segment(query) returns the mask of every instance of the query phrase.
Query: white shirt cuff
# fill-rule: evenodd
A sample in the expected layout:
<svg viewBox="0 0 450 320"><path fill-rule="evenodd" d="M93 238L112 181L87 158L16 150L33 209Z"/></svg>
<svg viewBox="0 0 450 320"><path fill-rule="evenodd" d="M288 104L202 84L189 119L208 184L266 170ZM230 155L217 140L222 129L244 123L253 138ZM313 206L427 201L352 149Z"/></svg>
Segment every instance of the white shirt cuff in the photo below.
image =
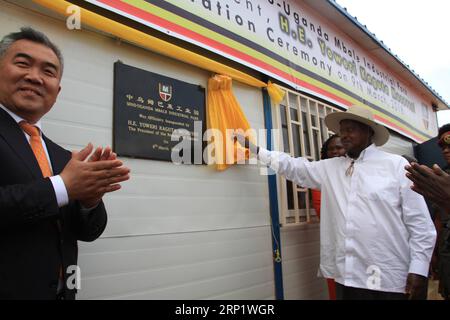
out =
<svg viewBox="0 0 450 320"><path fill-rule="evenodd" d="M418 260L414 260L410 262L409 273L412 273L424 276L424 277L428 277L429 273L429 263Z"/></svg>
<svg viewBox="0 0 450 320"><path fill-rule="evenodd" d="M64 183L62 178L58 175L50 177L50 179L54 189L57 201L58 207L60 208L68 204L69 203L69 199L67 191Z"/></svg>
<svg viewBox="0 0 450 320"><path fill-rule="evenodd" d="M270 164L270 151L269 151L265 149L260 147L259 150L258 157L261 162L267 165Z"/></svg>

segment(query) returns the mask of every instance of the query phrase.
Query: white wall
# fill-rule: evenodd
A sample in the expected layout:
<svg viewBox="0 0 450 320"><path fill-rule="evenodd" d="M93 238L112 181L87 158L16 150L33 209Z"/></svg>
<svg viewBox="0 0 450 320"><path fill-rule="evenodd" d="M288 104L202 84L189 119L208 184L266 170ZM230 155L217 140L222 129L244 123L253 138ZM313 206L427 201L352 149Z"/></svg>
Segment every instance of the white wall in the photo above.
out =
<svg viewBox="0 0 450 320"><path fill-rule="evenodd" d="M124 184L122 190L106 197L105 202L109 216L109 223L102 238L92 243L80 243L80 265L82 273L82 286L78 298L85 299L95 298L184 299L219 298L228 299L274 299L274 290L267 178L259 175L256 168L235 167L221 173L208 166L176 166L167 162L123 158L124 163L132 169L131 180ZM25 25L30 25L44 32L62 48L66 63L61 92L57 103L43 122L43 130L51 139L69 149L80 149L89 142L103 146L112 145L113 63L120 58L124 63L191 83L206 86L210 73L152 53L87 30L70 31L65 28L65 23L7 2L0 0L0 37ZM261 90L234 82L235 93L253 127L264 128Z"/></svg>
<svg viewBox="0 0 450 320"><path fill-rule="evenodd" d="M328 299L328 291L325 279L317 276L320 258L320 236L319 223L312 223L307 225L292 227L286 227L282 228L281 235L283 262L282 266L283 274L283 280L285 299L291 300L304 299L309 299L324 300Z"/></svg>
<svg viewBox="0 0 450 320"><path fill-rule="evenodd" d="M411 157L414 157L413 143L412 141L406 138L402 137L398 134L393 132L394 131L390 131L390 137L388 141L385 145L381 146L380 149L384 151L400 155L407 155Z"/></svg>

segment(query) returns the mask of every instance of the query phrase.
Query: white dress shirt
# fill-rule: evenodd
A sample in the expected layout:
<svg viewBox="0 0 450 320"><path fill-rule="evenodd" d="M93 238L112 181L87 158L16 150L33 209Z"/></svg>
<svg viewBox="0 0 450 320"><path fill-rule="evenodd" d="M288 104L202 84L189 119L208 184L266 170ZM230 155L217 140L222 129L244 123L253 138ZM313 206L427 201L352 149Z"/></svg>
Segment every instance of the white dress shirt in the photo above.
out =
<svg viewBox="0 0 450 320"><path fill-rule="evenodd" d="M64 183L59 174L55 176L49 177L53 186L55 193L57 201L58 207L60 208L68 204L69 200L68 194ZM54 172L52 166L46 145L44 139L42 138L41 121L39 121L33 125L39 128L39 132L41 136L41 141L47 157L48 163L49 161L50 169ZM12 112L0 104L0 108L4 110L18 123L27 120L25 120ZM23 131L29 143L31 137Z"/></svg>
<svg viewBox="0 0 450 320"><path fill-rule="evenodd" d="M260 147L259 160L298 185L309 188L321 189L320 249L320 263L319 274L346 286L380 291L404 293L408 273L414 273L428 277L429 266L436 238L436 232L423 197L410 189L412 183L406 178L404 168L408 163L403 157L384 152L372 145L365 149L354 163L354 171L350 177L345 174L353 159L346 156L311 162L303 158L293 158L284 153L266 150Z"/></svg>

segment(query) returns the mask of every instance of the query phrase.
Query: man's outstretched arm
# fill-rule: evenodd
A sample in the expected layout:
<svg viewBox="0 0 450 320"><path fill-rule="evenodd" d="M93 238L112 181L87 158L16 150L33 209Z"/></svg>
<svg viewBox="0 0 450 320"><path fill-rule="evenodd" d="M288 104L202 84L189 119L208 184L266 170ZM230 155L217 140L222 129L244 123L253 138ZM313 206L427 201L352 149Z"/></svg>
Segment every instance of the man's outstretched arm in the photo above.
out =
<svg viewBox="0 0 450 320"><path fill-rule="evenodd" d="M249 149L251 153L255 154L262 163L268 166L278 174L282 175L287 179L303 187L309 188L320 189L321 181L322 181L321 174L322 171L321 166L322 165L319 161L311 162L306 159L301 157L295 158L283 152L274 151L270 151L264 148L258 146L249 141L247 137L237 134L236 138L239 143Z"/></svg>

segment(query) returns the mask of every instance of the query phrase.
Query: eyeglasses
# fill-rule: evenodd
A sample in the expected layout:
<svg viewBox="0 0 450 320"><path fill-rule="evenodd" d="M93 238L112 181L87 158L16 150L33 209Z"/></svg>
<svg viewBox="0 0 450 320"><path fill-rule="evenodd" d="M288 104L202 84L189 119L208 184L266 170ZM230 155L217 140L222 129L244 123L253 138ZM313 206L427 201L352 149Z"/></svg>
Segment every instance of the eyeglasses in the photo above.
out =
<svg viewBox="0 0 450 320"><path fill-rule="evenodd" d="M443 150L448 147L450 148L450 131L446 132L445 132L439 140L438 143L439 147Z"/></svg>

